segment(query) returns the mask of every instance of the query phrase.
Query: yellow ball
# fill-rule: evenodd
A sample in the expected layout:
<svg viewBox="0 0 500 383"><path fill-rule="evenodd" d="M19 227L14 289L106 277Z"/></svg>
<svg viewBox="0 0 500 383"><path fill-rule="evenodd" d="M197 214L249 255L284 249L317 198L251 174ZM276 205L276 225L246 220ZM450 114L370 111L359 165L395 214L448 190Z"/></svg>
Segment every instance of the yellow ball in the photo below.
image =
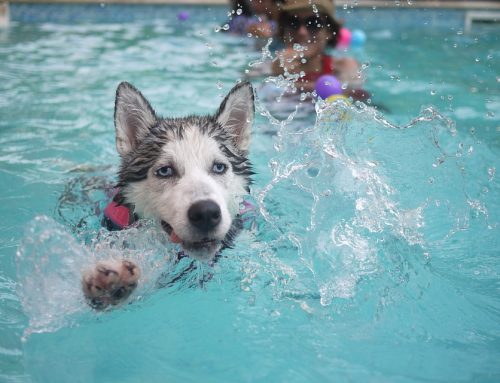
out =
<svg viewBox="0 0 500 383"><path fill-rule="evenodd" d="M339 94L335 95L333 95L328 97L326 100L327 102L332 103L338 100L343 100L347 103L350 104L350 103L349 99L346 96Z"/></svg>
<svg viewBox="0 0 500 383"><path fill-rule="evenodd" d="M329 97L325 100L328 104L332 104L337 101L342 100L347 107L340 105L336 105L331 108L327 108L326 113L324 117L326 122L332 122L349 121L350 117L348 110L350 107L351 103L348 97L343 95L339 94L337 95L333 95Z"/></svg>

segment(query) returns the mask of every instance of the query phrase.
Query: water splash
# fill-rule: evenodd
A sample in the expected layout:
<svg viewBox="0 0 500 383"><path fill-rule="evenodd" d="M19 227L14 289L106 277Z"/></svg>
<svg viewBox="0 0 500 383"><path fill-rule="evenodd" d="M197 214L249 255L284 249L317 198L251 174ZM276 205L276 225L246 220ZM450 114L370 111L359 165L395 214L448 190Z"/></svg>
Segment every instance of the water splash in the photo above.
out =
<svg viewBox="0 0 500 383"><path fill-rule="evenodd" d="M168 242L161 230L150 222L141 222L135 227L118 232L110 232L103 230L94 233L90 244L86 245L65 227L46 216L37 216L27 227L16 256L18 285L18 293L23 309L29 320L29 325L24 334L25 340L32 333L55 331L62 327L77 325L98 315L86 303L81 290L81 276L84 271L92 268L99 260L130 259L140 267L142 273L139 286L125 304L135 302L143 301L156 290L158 282L164 273L176 274L177 269L181 274L186 265L177 262L178 248Z"/></svg>
<svg viewBox="0 0 500 383"><path fill-rule="evenodd" d="M469 145L459 135L453 122L431 107L424 108L419 116L402 125L392 123L376 110L363 104L353 104L340 100L332 104L317 102L317 122L306 124L288 120L273 124L278 128L275 138L276 155L268 162L272 177L269 182L257 191L256 196L261 214L266 223L266 240L278 249L275 254L291 271L286 287L280 286L279 297L306 297L318 299L322 306L329 306L337 299L353 299L361 283L372 280L387 304L392 299L383 291L396 280L399 285L407 285L439 250L444 241L450 241L460 225L469 221L471 214L483 216L482 224L490 228L487 204L470 197L476 181L471 177L474 166L471 160L472 150L465 150ZM444 201L446 212L441 208Z"/></svg>
<svg viewBox="0 0 500 383"><path fill-rule="evenodd" d="M83 300L80 289L81 272L101 258L128 258L137 262L143 271L141 286L130 299L135 305L155 293L158 286L177 291L183 284L194 285L208 273L213 274L213 285L236 282L242 292L250 294L269 294L277 300L294 300L307 313L317 312L315 307L338 309L338 302L362 300L363 293L379 296L379 311L400 297L400 287L412 285L412 293L418 294L426 287L420 281L431 259L464 232L470 235L472 224L495 227L496 223L489 222L489 205L483 188L495 178L494 166L485 170L479 188L473 175L475 153L467 140L460 137L453 123L433 108L424 108L420 115L403 125L396 125L372 108L339 100L330 104L316 102L316 121L299 118L293 113L282 119L272 116L264 100L259 98L256 107L275 131L274 147L268 164L271 180L253 188L258 207L257 228L250 237L240 236L235 249L226 250L222 267L211 268L176 266L174 259L179 249L165 241L164 235L149 221L127 231L111 233L76 224L74 207L78 206L91 217L95 212L95 198L103 198L103 193L94 194L94 187L106 185L100 182L76 182L71 195L83 194L84 200L69 198L71 210L61 205L57 210L63 222L76 229L76 234L47 217L38 217L28 228L17 254L19 291L24 310L30 320L27 333L52 331L79 323L95 316Z"/></svg>

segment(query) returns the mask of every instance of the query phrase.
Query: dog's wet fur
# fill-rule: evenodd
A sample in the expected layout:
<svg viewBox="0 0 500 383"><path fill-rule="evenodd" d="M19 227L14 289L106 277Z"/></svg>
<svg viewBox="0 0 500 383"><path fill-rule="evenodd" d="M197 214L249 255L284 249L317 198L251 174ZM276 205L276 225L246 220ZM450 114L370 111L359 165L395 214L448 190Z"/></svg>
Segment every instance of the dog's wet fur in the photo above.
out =
<svg viewBox="0 0 500 383"><path fill-rule="evenodd" d="M254 112L254 96L252 86L247 82L237 84L224 99L214 116L191 116L180 118L160 118L140 91L125 81L117 87L115 106L116 147L121 159L118 180L120 195L118 203L128 206L135 215L156 220L171 241L181 245L185 254L197 260L211 260L224 247L230 246L241 225L238 213L243 197L248 194L252 171L248 156ZM127 298L139 283L140 268L129 260L98 262L93 269L84 273L82 280L83 293L92 307L99 309L118 304Z"/></svg>

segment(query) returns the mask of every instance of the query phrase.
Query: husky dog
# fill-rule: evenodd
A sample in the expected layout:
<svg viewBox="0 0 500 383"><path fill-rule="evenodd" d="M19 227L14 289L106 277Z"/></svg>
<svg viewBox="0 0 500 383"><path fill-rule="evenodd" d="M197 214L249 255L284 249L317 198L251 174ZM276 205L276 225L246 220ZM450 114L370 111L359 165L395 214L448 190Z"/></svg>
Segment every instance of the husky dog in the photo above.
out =
<svg viewBox="0 0 500 383"><path fill-rule="evenodd" d="M183 118L162 118L158 116L143 95L131 84L124 82L117 87L115 106L116 147L121 159L118 177L119 192L112 203L114 209L126 215L124 227L140 217L152 218L157 221L171 241L181 245L185 254L197 260L210 260L224 247L229 246L241 226L239 207L249 190L251 167L248 156L254 112L254 96L252 87L247 81L236 85L225 98L214 116L190 116ZM83 274L82 283L84 294L91 306L98 309L117 304L129 296L137 285L140 274L138 266L127 260L100 262L93 269Z"/></svg>

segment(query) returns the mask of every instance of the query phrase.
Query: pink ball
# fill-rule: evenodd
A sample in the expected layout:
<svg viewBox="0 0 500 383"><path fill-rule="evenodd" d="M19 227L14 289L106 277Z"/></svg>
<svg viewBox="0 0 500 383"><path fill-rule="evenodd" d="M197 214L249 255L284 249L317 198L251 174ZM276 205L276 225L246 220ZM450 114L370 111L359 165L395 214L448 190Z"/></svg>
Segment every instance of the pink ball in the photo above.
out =
<svg viewBox="0 0 500 383"><path fill-rule="evenodd" d="M343 47L347 47L350 45L352 38L352 36L351 31L346 28L341 28L339 34L338 42L338 46Z"/></svg>
<svg viewBox="0 0 500 383"><path fill-rule="evenodd" d="M335 76L331 75L322 75L316 82L315 88L318 95L323 99L325 99L333 95L342 94L342 86L339 80Z"/></svg>

